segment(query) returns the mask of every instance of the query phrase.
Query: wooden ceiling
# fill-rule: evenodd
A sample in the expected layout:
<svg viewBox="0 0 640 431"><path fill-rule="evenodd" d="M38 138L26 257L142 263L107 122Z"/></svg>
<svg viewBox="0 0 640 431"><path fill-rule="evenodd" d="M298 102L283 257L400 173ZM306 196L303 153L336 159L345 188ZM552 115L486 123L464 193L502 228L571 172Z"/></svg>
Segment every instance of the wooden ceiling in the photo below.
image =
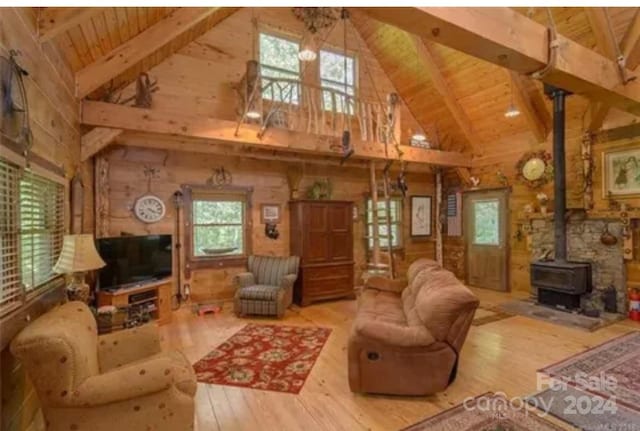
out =
<svg viewBox="0 0 640 431"><path fill-rule="evenodd" d="M530 130L538 136L545 136L549 130L549 104L542 96L542 84L525 77L513 76L506 69L433 42L419 39L399 29L375 20L356 8L351 8L351 22L376 58L415 118L429 132L436 131L445 149L471 151L480 156L484 144ZM76 74L113 52L117 48L174 14L179 8L93 8L78 15L76 21L66 21L70 24L51 32L61 8L40 8L37 15L41 34L57 46L71 69ZM150 69L198 38L235 10L227 7L227 12L222 16L213 14L119 74L113 80L87 95L91 99L100 99L108 88L117 88L134 81L139 73ZM584 8L557 8L551 8L555 26L559 33L590 49L602 51L602 29L595 28L594 17ZM638 8L607 8L615 43L622 44L628 31L636 20ZM520 13L544 25L549 25L546 8L514 8ZM524 114L511 119L505 119L504 112L513 99ZM277 13L290 13L288 9L281 8Z"/></svg>

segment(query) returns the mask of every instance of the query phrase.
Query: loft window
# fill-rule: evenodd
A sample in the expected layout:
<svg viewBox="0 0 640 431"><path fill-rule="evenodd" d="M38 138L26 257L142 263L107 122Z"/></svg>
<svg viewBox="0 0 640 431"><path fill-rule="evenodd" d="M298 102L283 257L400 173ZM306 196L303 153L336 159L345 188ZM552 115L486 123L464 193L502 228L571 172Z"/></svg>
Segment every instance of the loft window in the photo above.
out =
<svg viewBox="0 0 640 431"><path fill-rule="evenodd" d="M262 81L262 97L266 99L281 102L289 103L297 105L299 102L300 86L300 63L298 58L299 42L265 33L260 33L259 38L259 46Z"/></svg>
<svg viewBox="0 0 640 431"><path fill-rule="evenodd" d="M17 308L32 294L47 286L57 276L52 269L61 251L64 230L64 185L29 171L23 171L16 165L0 159L0 269L0 314L5 314Z"/></svg>
<svg viewBox="0 0 640 431"><path fill-rule="evenodd" d="M188 211L186 215L189 226L187 230L189 266L193 268L212 266L222 266L226 263L231 264L241 264L250 253L250 200L251 190L246 188L232 187L214 188L198 186L185 186L185 207Z"/></svg>
<svg viewBox="0 0 640 431"><path fill-rule="evenodd" d="M373 206L371 198L366 199L366 206L367 242L369 251L373 248L373 236L374 232L373 217L377 217L378 221L378 225L379 241L380 247L384 249L388 248L389 238L387 227L387 218L386 201L380 198L377 203L377 211L373 211ZM402 247L403 217L403 201L401 197L391 197L390 202L391 244L393 249L397 249Z"/></svg>
<svg viewBox="0 0 640 431"><path fill-rule="evenodd" d="M345 56L331 51L321 50L319 59L320 69L320 77L321 85L323 89L323 106L324 110L335 112L347 112L352 115L354 114L355 81L355 59L350 56Z"/></svg>

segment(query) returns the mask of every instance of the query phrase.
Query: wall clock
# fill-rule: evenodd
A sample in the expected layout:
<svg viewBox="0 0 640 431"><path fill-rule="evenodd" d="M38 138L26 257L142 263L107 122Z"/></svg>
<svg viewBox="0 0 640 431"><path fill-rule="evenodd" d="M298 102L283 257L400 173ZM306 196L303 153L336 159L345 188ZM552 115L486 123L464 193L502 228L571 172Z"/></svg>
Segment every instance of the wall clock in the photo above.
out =
<svg viewBox="0 0 640 431"><path fill-rule="evenodd" d="M545 185L553 179L553 167L551 163L551 156L548 152L544 151L538 151L525 153L522 158L518 161L516 168L518 175L518 177L530 187L535 189Z"/></svg>
<svg viewBox="0 0 640 431"><path fill-rule="evenodd" d="M166 207L163 201L157 196L150 194L146 194L137 199L134 204L133 211L136 217L141 221L145 223L155 223L161 220L164 216L166 212Z"/></svg>

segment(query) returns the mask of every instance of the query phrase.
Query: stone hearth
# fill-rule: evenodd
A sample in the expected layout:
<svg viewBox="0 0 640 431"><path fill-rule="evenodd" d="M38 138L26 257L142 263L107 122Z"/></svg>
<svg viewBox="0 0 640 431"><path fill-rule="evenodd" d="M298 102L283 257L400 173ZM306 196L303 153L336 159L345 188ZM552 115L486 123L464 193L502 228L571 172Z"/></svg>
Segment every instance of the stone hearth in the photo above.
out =
<svg viewBox="0 0 640 431"><path fill-rule="evenodd" d="M569 220L567 226L567 237L568 259L572 261L587 261L592 262L593 292L581 296L581 309L591 309L604 310L603 291L610 286L614 286L617 294L618 313L625 313L627 308L626 271L623 256L622 223L618 220L588 219L584 220ZM550 250L554 250L554 229L553 220L541 219L532 220L531 229L532 256L535 260ZM608 231L618 239L617 245L609 246L605 245L599 240L607 225ZM532 287L532 296L537 297L536 287Z"/></svg>

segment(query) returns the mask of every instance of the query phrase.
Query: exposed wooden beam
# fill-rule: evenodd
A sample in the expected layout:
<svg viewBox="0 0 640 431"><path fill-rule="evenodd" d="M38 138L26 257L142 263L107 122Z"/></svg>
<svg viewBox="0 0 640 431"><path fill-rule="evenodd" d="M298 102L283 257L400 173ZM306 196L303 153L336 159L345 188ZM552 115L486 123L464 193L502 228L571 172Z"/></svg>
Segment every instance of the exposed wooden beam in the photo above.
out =
<svg viewBox="0 0 640 431"><path fill-rule="evenodd" d="M361 8L372 17L422 37L442 44L465 53L523 74L530 74L545 67L549 59L549 48L548 31L546 27L509 8L413 8L405 7L379 8ZM559 49L555 64L542 81L597 100L640 116L640 82L633 81L624 86L620 81L617 63L563 36L558 34Z"/></svg>
<svg viewBox="0 0 640 431"><path fill-rule="evenodd" d="M181 112L171 112L158 110L137 108L115 104L86 100L82 102L81 122L87 125L182 136L222 141L267 150L277 150L340 157L338 137L321 136L278 129L270 129L261 141L257 136L259 126L243 125L236 137L235 132L237 123L233 121L209 118L195 113ZM402 161L454 167L458 166L471 167L471 158L467 154L424 149L407 146L402 146ZM353 158L385 160L384 145L353 140L352 145L355 150ZM393 148L390 151L390 158L396 160L401 158Z"/></svg>
<svg viewBox="0 0 640 431"><path fill-rule="evenodd" d="M81 99L129 68L161 48L165 45L194 27L199 23L207 19L219 22L234 12L238 8L191 8L187 7L178 9L162 20L82 69L76 73L76 96Z"/></svg>
<svg viewBox="0 0 640 431"><path fill-rule="evenodd" d="M620 49L626 60L626 65L628 69L635 70L640 63L640 10L635 14L633 19L629 26L621 43ZM617 52L614 44L612 49L609 47L616 42L611 38L610 33L606 28L602 31L601 26L608 23L601 21L607 17L602 17L604 8L585 8L585 10L596 9L600 11L595 13L597 18L589 18L592 29L596 37L598 49L610 58L615 60L617 57ZM602 128L604 122L610 111L610 106L604 103L597 101L592 101L589 106L589 123L587 127L587 131L594 132ZM600 35L604 32L607 35Z"/></svg>
<svg viewBox="0 0 640 431"><path fill-rule="evenodd" d="M640 9L638 9L635 14L633 19L628 28L621 42L621 49L624 56L625 56L627 69L634 70L640 65Z"/></svg>
<svg viewBox="0 0 640 431"><path fill-rule="evenodd" d="M594 34L598 50L601 54L610 59L616 59L617 55L617 43L609 29L607 15L606 7L585 7L584 9L592 30Z"/></svg>
<svg viewBox="0 0 640 431"><path fill-rule="evenodd" d="M460 167L456 167L455 170L459 178L464 186L467 187L472 185L470 169L468 168Z"/></svg>
<svg viewBox="0 0 640 431"><path fill-rule="evenodd" d="M453 117L470 145L477 144L477 136L474 131L469 119L451 90L434 59L429 43L416 36L413 37L419 57L429 76L436 90L440 94Z"/></svg>
<svg viewBox="0 0 640 431"><path fill-rule="evenodd" d="M205 139L166 135L144 132L125 132L112 143L124 146L167 151L178 151L183 152L247 158L257 160L275 161L289 163L293 163L297 165L306 164L364 169L369 169L369 162L365 160L349 160L343 163L334 157L297 154L292 152L287 152L268 150L264 150L227 143ZM424 173L432 171L432 167L424 164L408 163L403 167L406 172Z"/></svg>
<svg viewBox="0 0 640 431"><path fill-rule="evenodd" d="M531 97L525 85L524 79L528 79L518 73L510 70L509 75L511 82L511 86L517 104L522 111L529 127L538 142L545 142L548 134L550 130L549 125L549 120L540 116L536 110Z"/></svg>
<svg viewBox="0 0 640 431"><path fill-rule="evenodd" d="M103 127L96 127L81 137L81 161L83 162L96 154L107 146L123 133L123 130Z"/></svg>
<svg viewBox="0 0 640 431"><path fill-rule="evenodd" d="M38 35L40 42L45 42L69 30L83 22L90 19L98 13L103 11L106 8L94 7L48 7L40 9L38 17Z"/></svg>
<svg viewBox="0 0 640 431"><path fill-rule="evenodd" d="M632 124L615 128L602 130L595 135L595 142L603 142L616 141L626 139L630 139L640 137L640 123L632 123Z"/></svg>

